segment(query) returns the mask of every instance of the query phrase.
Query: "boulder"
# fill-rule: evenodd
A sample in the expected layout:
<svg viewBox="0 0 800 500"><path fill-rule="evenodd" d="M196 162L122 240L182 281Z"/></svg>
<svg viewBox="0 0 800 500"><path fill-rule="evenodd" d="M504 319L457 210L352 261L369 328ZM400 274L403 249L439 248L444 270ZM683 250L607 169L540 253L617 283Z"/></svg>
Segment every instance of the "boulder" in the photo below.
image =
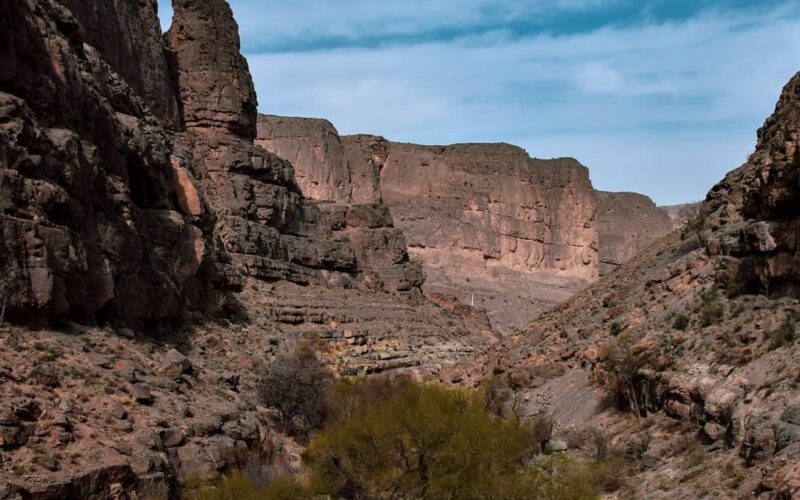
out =
<svg viewBox="0 0 800 500"><path fill-rule="evenodd" d="M180 380L182 375L192 375L194 368L190 360L184 355L175 349L171 349L166 354L159 370L161 374L174 380Z"/></svg>

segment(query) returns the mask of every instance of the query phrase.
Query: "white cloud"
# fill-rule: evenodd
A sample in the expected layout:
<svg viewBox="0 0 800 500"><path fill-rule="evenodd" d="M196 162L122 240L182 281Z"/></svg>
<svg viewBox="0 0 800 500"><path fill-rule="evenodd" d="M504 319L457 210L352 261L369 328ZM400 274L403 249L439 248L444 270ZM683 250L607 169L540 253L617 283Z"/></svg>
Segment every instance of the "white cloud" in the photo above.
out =
<svg viewBox="0 0 800 500"><path fill-rule="evenodd" d="M444 44L433 43L372 49L344 49L297 53L249 56L263 111L271 113L327 117L344 133L376 133L394 140L429 143L502 141L520 144L536 157L575 156L590 167L595 184L604 189L641 191L666 204L701 198L724 173L740 164L754 143L755 131L771 111L781 87L800 66L800 20L779 10L746 17L708 15L680 24L651 25L559 37L543 35L519 40L498 35Z"/></svg>
<svg viewBox="0 0 800 500"><path fill-rule="evenodd" d="M755 131L771 111L782 86L800 66L800 18L795 0L788 0L781 9L711 10L683 23L657 23L605 29L566 36L541 35L518 38L501 29L469 37L461 35L446 43L425 43L284 53L248 54L263 112L328 118L344 133L376 133L394 140L425 143L480 142L504 141L519 144L538 157L575 156L591 168L594 184L603 189L640 191L665 204L702 198L713 183L742 162L755 143ZM231 0L248 51L262 43L271 44L334 37L351 38L411 34L497 21L497 26L524 15L546 16L569 9L574 12L632 2L628 0L523 0L512 2L493 0L362 0L270 2L268 7L260 0Z"/></svg>
<svg viewBox="0 0 800 500"><path fill-rule="evenodd" d="M354 38L367 36L408 35L435 29L457 28L489 22L504 22L524 16L543 16L559 13L594 9L622 2L627 0L516 0L512 2L497 0L341 0L334 1L306 0L294 0L290 2L271 2L267 7L262 0L230 0L244 37L252 44L269 41L295 40L310 36L317 38L332 37Z"/></svg>

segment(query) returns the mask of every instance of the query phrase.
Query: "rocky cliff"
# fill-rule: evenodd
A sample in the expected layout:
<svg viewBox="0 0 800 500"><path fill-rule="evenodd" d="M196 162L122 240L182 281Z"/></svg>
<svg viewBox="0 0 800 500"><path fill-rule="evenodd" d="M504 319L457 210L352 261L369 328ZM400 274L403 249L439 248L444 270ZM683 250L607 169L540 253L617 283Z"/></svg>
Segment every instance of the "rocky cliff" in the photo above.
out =
<svg viewBox="0 0 800 500"><path fill-rule="evenodd" d="M93 4L49 1L36 6L23 2L3 6L2 54L5 61L0 77L4 126L2 130L2 267L15 279L6 310L11 317L30 320L73 319L88 323L110 321L120 325L137 327L177 321L187 312L214 312L222 291L241 288L241 276L354 286L384 286L410 293L422 282L418 268L408 260L403 238L380 210L323 211L302 195L290 163L256 146L256 97L245 59L240 55L237 27L226 2L174 2L175 17L165 45L159 32L155 2ZM356 226L376 229L371 234L348 230Z"/></svg>
<svg viewBox="0 0 800 500"><path fill-rule="evenodd" d="M606 447L628 456L628 493L636 497L655 495L687 498L699 496L793 498L800 493L800 420L796 417L800 411L797 329L800 279L798 236L800 229L798 133L800 126L800 73L785 88L774 113L759 131L757 146L747 163L726 176L695 211L691 226L670 234L563 306L540 317L524 331L501 341L484 357L485 371L504 372L523 404L520 414L551 413L557 418L557 434L563 437L588 431L611 437ZM576 447L590 449L593 445L576 441Z"/></svg>
<svg viewBox="0 0 800 500"><path fill-rule="evenodd" d="M601 274L607 274L634 257L652 243L670 232L673 228L673 224L668 214L657 207L648 197L635 193L614 193L597 191L596 195L598 206L597 220L598 232L598 246Z"/></svg>
<svg viewBox="0 0 800 500"><path fill-rule="evenodd" d="M542 311L567 299L603 272L612 269L670 230L666 215L643 195L603 193L593 191L587 169L573 160L535 160L517 147L501 144L480 144L433 147L394 143L379 137L364 135L340 137L332 124L324 120L270 116L259 117L258 143L270 151L293 162L302 192L313 199L342 203L383 202L391 209L395 224L408 240L411 257L422 264L427 278L424 287L428 296L440 300L453 301L487 310L495 328L506 333L524 325Z"/></svg>
<svg viewBox="0 0 800 500"><path fill-rule="evenodd" d="M208 311L213 309L215 273L208 249L213 249L212 219L206 211L190 213L180 207L173 169L173 136L151 112L150 104L171 123L170 85L164 69L166 61L153 2L135 4L118 11L112 2L96 9L78 8L83 24L62 3L46 2L2 2L0 53L4 62L0 71L0 104L3 127L0 131L0 191L2 238L0 242L0 262L4 275L14 277L6 290L6 314L13 318L37 321L68 318L88 322L112 320L135 326L177 320L185 310ZM99 50L87 42L90 38L122 40ZM141 78L147 74L146 67L165 78L159 82ZM111 66L135 76L130 83ZM141 50L136 58L128 58L130 50Z"/></svg>
<svg viewBox="0 0 800 500"><path fill-rule="evenodd" d="M334 204L305 198L291 163L257 146L256 96L230 7L224 0L174 0L174 21L165 38L159 31L155 2L27 0L0 3L0 291L0 498L121 498L135 490L161 498L173 493L176 482L191 476L211 479L230 466L290 467L297 462L296 445L274 430L271 411L256 405L257 369L297 342L314 342L340 373L408 372L419 377L434 377L494 338L484 316L452 306L445 310L421 298L421 268L410 261L405 240L387 208L367 187ZM372 168L366 158L358 157L359 166Z"/></svg>

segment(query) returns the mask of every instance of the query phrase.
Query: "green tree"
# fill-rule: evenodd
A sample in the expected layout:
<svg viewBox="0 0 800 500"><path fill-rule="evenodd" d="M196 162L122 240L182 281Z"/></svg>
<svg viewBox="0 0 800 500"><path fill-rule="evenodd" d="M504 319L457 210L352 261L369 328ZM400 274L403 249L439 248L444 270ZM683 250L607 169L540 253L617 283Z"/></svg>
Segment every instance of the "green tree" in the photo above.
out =
<svg viewBox="0 0 800 500"><path fill-rule="evenodd" d="M541 470L527 469L523 466L523 458L528 450L535 445L531 431L515 420L494 418L485 409L485 402L479 394L470 391L445 389L439 385L401 384L387 396L363 400L365 404L351 406L345 417L334 423L312 440L306 458L312 477L312 489L319 494L329 494L351 499L385 499L406 498L429 499L504 499L557 498L539 495L536 488L555 490L558 485L546 479ZM588 490L592 490L591 482L581 481Z"/></svg>

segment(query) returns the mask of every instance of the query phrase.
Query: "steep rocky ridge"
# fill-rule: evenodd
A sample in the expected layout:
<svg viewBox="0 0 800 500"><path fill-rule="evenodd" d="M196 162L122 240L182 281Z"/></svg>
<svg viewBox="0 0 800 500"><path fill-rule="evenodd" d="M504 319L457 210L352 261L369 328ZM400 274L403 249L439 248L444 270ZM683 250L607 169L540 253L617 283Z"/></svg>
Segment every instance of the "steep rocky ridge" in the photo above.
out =
<svg viewBox="0 0 800 500"><path fill-rule="evenodd" d="M11 317L33 321L69 318L86 322L115 320L135 326L179 319L184 310L208 311L213 308L214 271L205 248L213 248L211 219L207 213L187 214L178 207L171 165L172 137L149 112L144 100L107 64L100 53L82 38L87 31L60 2L22 2L2 2L0 49L4 63L0 72L0 99L2 110L0 185L2 191L0 261L5 275L13 276L13 286L7 292L7 312ZM123 22L129 19L134 26L157 26L154 6L139 8L113 18ZM141 43L146 48L160 39L157 31L131 29L130 35L139 42L149 35L151 43ZM118 34L114 24L96 26L97 33ZM163 88L152 82L153 96L169 94L167 79ZM104 6L102 19L110 19L110 4ZM164 60L161 52L151 66L156 67Z"/></svg>
<svg viewBox="0 0 800 500"><path fill-rule="evenodd" d="M638 445L637 460L629 463L630 487L634 496L691 498L699 496L792 498L800 493L800 421L795 417L800 412L797 322L800 275L798 237L800 226L797 143L800 126L800 73L785 88L774 113L759 131L756 149L747 162L714 187L700 207L701 224L667 236L563 306L541 316L524 331L501 341L483 357L486 372L505 371L523 404L521 414L553 413L558 421L557 432L564 435L577 429L596 429L612 438L612 446L619 450ZM619 410L649 418L632 419L609 406L615 403Z"/></svg>
<svg viewBox="0 0 800 500"><path fill-rule="evenodd" d="M657 207L648 197L635 193L616 193L597 191L596 195L598 206L597 220L599 237L598 248L601 274L606 274L629 260L656 240L670 232L674 227L668 214Z"/></svg>

